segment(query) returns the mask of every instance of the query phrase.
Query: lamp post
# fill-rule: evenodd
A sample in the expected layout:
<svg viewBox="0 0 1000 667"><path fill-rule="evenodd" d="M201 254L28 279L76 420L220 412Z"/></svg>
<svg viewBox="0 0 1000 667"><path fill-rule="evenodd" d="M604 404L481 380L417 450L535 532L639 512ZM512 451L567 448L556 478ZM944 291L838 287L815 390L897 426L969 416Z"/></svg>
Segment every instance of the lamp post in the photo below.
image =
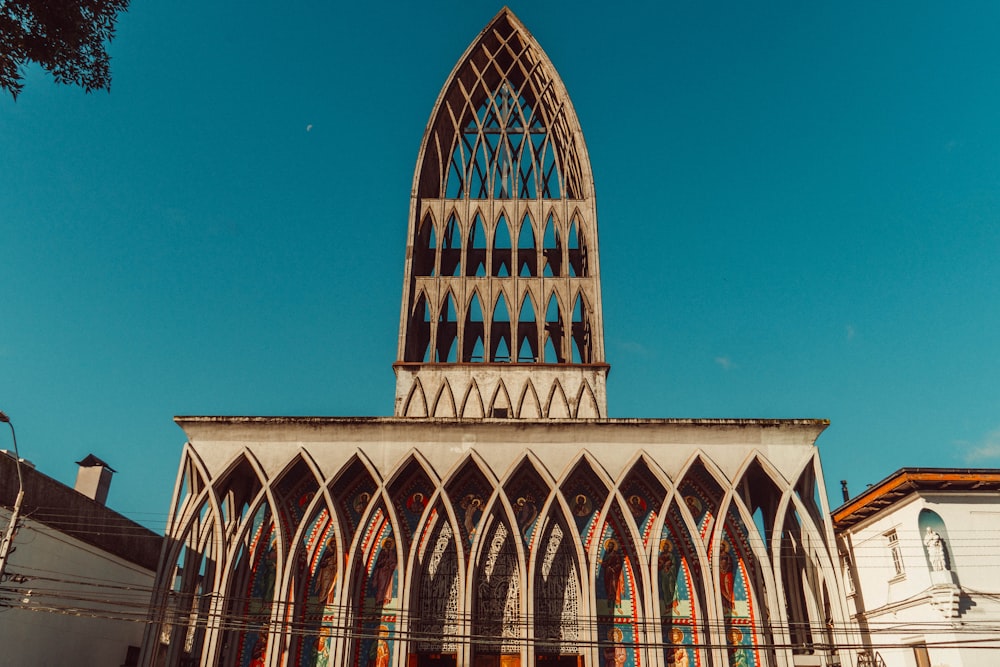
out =
<svg viewBox="0 0 1000 667"><path fill-rule="evenodd" d="M24 490L20 459L14 427L9 417L0 410L0 421L9 425L11 430L14 446L15 458L19 489L7 529L0 544L0 581L2 583L13 539L16 531L24 494Z"/></svg>

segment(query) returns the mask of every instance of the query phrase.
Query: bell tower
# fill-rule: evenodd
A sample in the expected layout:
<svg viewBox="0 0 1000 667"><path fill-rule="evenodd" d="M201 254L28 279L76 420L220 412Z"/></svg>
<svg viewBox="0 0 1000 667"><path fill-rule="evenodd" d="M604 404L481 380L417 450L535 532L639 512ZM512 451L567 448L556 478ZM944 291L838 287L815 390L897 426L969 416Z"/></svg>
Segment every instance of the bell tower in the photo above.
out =
<svg viewBox="0 0 1000 667"><path fill-rule="evenodd" d="M580 125L564 85L544 51L512 12L504 7L460 58L438 97L420 147L411 197L396 378L395 416L408 417L540 419L606 418L606 379L595 197L592 173Z"/></svg>

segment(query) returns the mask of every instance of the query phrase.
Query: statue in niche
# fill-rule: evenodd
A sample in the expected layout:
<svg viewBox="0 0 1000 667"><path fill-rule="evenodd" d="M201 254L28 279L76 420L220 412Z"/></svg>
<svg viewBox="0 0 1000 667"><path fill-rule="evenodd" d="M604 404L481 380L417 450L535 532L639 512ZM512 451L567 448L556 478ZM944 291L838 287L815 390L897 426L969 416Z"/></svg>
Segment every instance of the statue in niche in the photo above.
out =
<svg viewBox="0 0 1000 667"><path fill-rule="evenodd" d="M943 571L947 569L944 547L944 543L939 533L928 526L925 533L924 540L924 544L927 549L931 566L934 571Z"/></svg>

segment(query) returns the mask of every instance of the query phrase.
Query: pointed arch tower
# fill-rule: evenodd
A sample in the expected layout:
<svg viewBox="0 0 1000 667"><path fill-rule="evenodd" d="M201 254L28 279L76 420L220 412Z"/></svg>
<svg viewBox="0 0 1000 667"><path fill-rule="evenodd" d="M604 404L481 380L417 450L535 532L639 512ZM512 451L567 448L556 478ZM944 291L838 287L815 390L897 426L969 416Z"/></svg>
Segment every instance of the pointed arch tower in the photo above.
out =
<svg viewBox="0 0 1000 667"><path fill-rule="evenodd" d="M582 131L567 92L552 63L522 23L505 6L461 56L438 97L420 147L411 196L396 378L395 416L426 416L411 411L413 391L449 384L452 396L464 396L474 382L488 395L502 382L510 395L560 393L572 397L587 396L587 406L581 411L574 397L568 417L607 417L606 378L610 366L605 362L594 183ZM566 418L566 411L520 414L516 405L486 405L485 418ZM465 313L474 298L482 299L484 322L476 322ZM553 320L543 308L520 309L525 300L535 304L557 303L559 316ZM501 297L512 307L508 322L493 323ZM444 335L458 347L443 356L435 343ZM451 302L459 305L453 321L448 315ZM581 317L572 316L578 300L583 304Z"/></svg>

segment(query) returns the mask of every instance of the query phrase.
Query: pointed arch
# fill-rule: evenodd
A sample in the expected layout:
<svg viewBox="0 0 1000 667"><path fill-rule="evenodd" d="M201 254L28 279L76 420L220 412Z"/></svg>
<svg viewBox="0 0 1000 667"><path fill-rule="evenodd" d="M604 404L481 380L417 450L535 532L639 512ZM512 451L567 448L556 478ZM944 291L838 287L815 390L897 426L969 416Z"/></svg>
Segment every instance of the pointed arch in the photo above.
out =
<svg viewBox="0 0 1000 667"><path fill-rule="evenodd" d="M452 363L458 359L458 318L454 292L448 289L442 303L437 322L437 340L435 348L435 362Z"/></svg>
<svg viewBox="0 0 1000 667"><path fill-rule="evenodd" d="M502 379L498 384L494 392L490 405L489 416L496 418L506 418L512 416L512 403L506 387Z"/></svg>
<svg viewBox="0 0 1000 667"><path fill-rule="evenodd" d="M446 378L442 383L435 401L433 413L433 417L448 418L453 418L458 416L455 400L449 383Z"/></svg>
<svg viewBox="0 0 1000 667"><path fill-rule="evenodd" d="M501 211L494 224L493 241L493 249L491 255L491 275L498 277L508 277L513 275L512 256L511 230L506 213Z"/></svg>
<svg viewBox="0 0 1000 667"><path fill-rule="evenodd" d="M592 342L591 329L590 310L582 291L579 291L575 297L572 313L572 357L573 363L581 363L586 364L591 362L591 346Z"/></svg>
<svg viewBox="0 0 1000 667"><path fill-rule="evenodd" d="M538 275L537 266L537 249L531 216L528 212L525 212L518 233L518 253L517 258L518 266L517 275L520 277L534 277Z"/></svg>
<svg viewBox="0 0 1000 667"><path fill-rule="evenodd" d="M485 325L481 298L478 289L474 289L466 308L465 322L462 331L462 361L466 363L486 362L485 345Z"/></svg>
<svg viewBox="0 0 1000 667"><path fill-rule="evenodd" d="M473 379L468 388L465 397L463 398L461 416L463 418L482 418L486 415L482 395L479 389L478 383Z"/></svg>
<svg viewBox="0 0 1000 667"><path fill-rule="evenodd" d="M588 381L584 378L578 393L576 403L577 407L575 417L579 419L594 419L603 417L600 413L598 403L593 391Z"/></svg>
<svg viewBox="0 0 1000 667"><path fill-rule="evenodd" d="M590 197L591 171L578 121L563 84L543 50L515 16L505 7L462 56L441 92L423 140L413 191L423 198L499 198L524 197L584 199Z"/></svg>
<svg viewBox="0 0 1000 667"><path fill-rule="evenodd" d="M449 215L442 234L440 256L440 276L462 276L461 265L462 239L461 222L457 212L453 210Z"/></svg>
<svg viewBox="0 0 1000 667"><path fill-rule="evenodd" d="M550 294L545 316L545 353L544 362L549 363L565 363L566 359L565 350L565 325L557 293L553 290Z"/></svg>
<svg viewBox="0 0 1000 667"><path fill-rule="evenodd" d="M508 362L512 360L511 319L510 313L504 293L500 291L494 305L490 326L490 362Z"/></svg>
<svg viewBox="0 0 1000 667"><path fill-rule="evenodd" d="M538 327L533 299L530 292L526 291L524 295L518 315L517 330L517 356L516 361L520 363L535 363L538 359Z"/></svg>
<svg viewBox="0 0 1000 667"><path fill-rule="evenodd" d="M421 221L414 240L413 273L417 276L435 276L436 247L435 225L432 213L427 211Z"/></svg>
<svg viewBox="0 0 1000 667"><path fill-rule="evenodd" d="M459 651L463 616L461 551L456 539L457 531L451 522L442 501L438 501L430 513L431 519L425 523L419 544L413 576L415 582L410 609L415 610L411 630L419 640L413 643L416 654L435 654L456 655Z"/></svg>
<svg viewBox="0 0 1000 667"><path fill-rule="evenodd" d="M477 209L474 214L468 237L466 251L466 268L465 275L471 277L485 277L487 273L486 265L487 257L487 235L481 211Z"/></svg>
<svg viewBox="0 0 1000 667"><path fill-rule="evenodd" d="M545 412L546 416L550 419L566 419L570 417L571 413L569 404L566 396L561 384L558 379L553 382L546 405Z"/></svg>
<svg viewBox="0 0 1000 667"><path fill-rule="evenodd" d="M431 331L431 315L426 294L422 289L416 297L415 304L410 314L408 323L405 353L405 360L411 362L428 361L431 353L430 339Z"/></svg>
<svg viewBox="0 0 1000 667"><path fill-rule="evenodd" d="M427 402L420 379L416 378L410 390L403 413L406 417L428 417Z"/></svg>
<svg viewBox="0 0 1000 667"><path fill-rule="evenodd" d="M538 419L542 417L542 412L540 403L532 381L529 378L526 382L518 404L517 416L521 419Z"/></svg>
<svg viewBox="0 0 1000 667"><path fill-rule="evenodd" d="M562 244L553 211L547 215L545 226L543 233L543 256L544 266L542 272L543 277L560 277L562 274Z"/></svg>

